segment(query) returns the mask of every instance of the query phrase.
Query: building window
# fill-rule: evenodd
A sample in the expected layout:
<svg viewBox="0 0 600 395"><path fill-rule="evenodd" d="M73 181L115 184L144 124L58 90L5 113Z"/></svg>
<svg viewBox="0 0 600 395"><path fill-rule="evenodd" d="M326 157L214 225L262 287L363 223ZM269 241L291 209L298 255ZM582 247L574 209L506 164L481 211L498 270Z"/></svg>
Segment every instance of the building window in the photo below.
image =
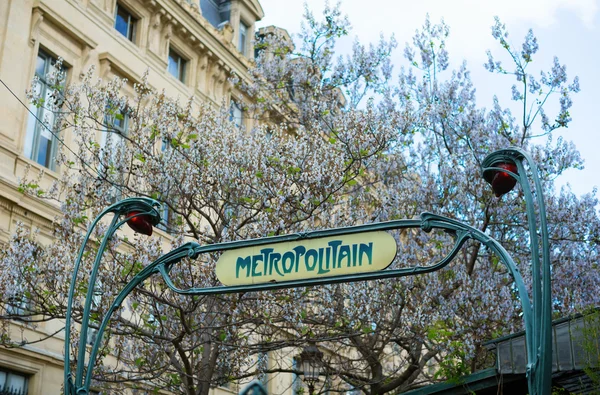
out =
<svg viewBox="0 0 600 395"><path fill-rule="evenodd" d="M268 369L269 361L269 357L267 352L260 351L257 356L257 368L258 374L257 378L267 393L268 383L268 375L266 372Z"/></svg>
<svg viewBox="0 0 600 395"><path fill-rule="evenodd" d="M100 173L108 182L112 182L115 186L111 189L110 196L110 201L114 203L122 198L122 187L125 181L125 174L120 169L119 161L121 161L125 152L126 146L126 140L128 133L129 121L129 117L126 110L116 109L109 105L106 110L105 121L106 130L102 134L100 143L101 151L100 162L101 160Z"/></svg>
<svg viewBox="0 0 600 395"><path fill-rule="evenodd" d="M6 313L9 317L23 321L27 321L30 317L31 314L30 309L30 299L24 294L22 293L18 296L14 296L8 299L6 307Z"/></svg>
<svg viewBox="0 0 600 395"><path fill-rule="evenodd" d="M238 48L239 52L243 54L244 55L246 55L247 42L248 26L241 21L240 22L239 27Z"/></svg>
<svg viewBox="0 0 600 395"><path fill-rule="evenodd" d="M231 102L230 115L230 121L233 122L235 126L239 129L243 127L243 119L244 113L243 109L241 105L234 101Z"/></svg>
<svg viewBox="0 0 600 395"><path fill-rule="evenodd" d="M301 395L303 392L303 386L300 375L302 367L301 362L298 357L292 357L292 369L294 373L292 375L292 395Z"/></svg>
<svg viewBox="0 0 600 395"><path fill-rule="evenodd" d="M115 23L114 28L130 41L135 42L136 36L136 31L137 19L132 16L132 14L118 3L116 4L115 19Z"/></svg>
<svg viewBox="0 0 600 395"><path fill-rule="evenodd" d="M358 389L352 386L350 386L350 387L346 392L345 390L345 395L360 395L361 393L362 392Z"/></svg>
<svg viewBox="0 0 600 395"><path fill-rule="evenodd" d="M176 219L176 216L167 203L168 200L173 205L177 205L177 199L173 200L171 192L171 182L165 181L160 187L160 195L159 200L161 200L161 206L159 210L161 216L161 220L158 225L158 228L168 233L171 233L173 225ZM174 160L172 147L170 141L166 139L163 139L161 145L161 152L165 159Z"/></svg>
<svg viewBox="0 0 600 395"><path fill-rule="evenodd" d="M174 229L174 226L178 225L176 213L171 209L165 201L162 201L161 207L159 211L161 216L161 220L159 224L158 223L158 228L168 233L172 233ZM170 195L166 191L163 195L165 199ZM172 203L176 204L177 200Z"/></svg>
<svg viewBox="0 0 600 395"><path fill-rule="evenodd" d="M0 394L15 395L24 395L28 393L28 387L27 389L28 380L27 376L20 373L0 368Z"/></svg>
<svg viewBox="0 0 600 395"><path fill-rule="evenodd" d="M88 329L86 343L88 345L93 346L97 338L98 334L98 329L95 328L91 326L89 326Z"/></svg>
<svg viewBox="0 0 600 395"><path fill-rule="evenodd" d="M108 130L110 134L115 136L120 139L123 139L127 134L128 125L129 121L128 112L126 109L117 108L113 105L109 105L106 110L105 120Z"/></svg>
<svg viewBox="0 0 600 395"><path fill-rule="evenodd" d="M87 334L86 343L87 345L91 345L93 346L98 336L98 329L100 322L98 318L90 318ZM102 301L102 295L103 293L101 288L102 284L99 280L96 288L93 293L92 298L92 307L96 312L99 307Z"/></svg>
<svg viewBox="0 0 600 395"><path fill-rule="evenodd" d="M40 98L40 101L31 105L31 112L35 115L29 114L24 151L25 156L50 169L55 171L55 159L58 141L56 137L57 125L57 109L60 105L60 98L56 97L57 93L55 87L51 86L47 80L46 76L53 71L56 60L42 50L39 50L36 62L35 75L37 79L34 89L36 96Z"/></svg>
<svg viewBox="0 0 600 395"><path fill-rule="evenodd" d="M180 55L172 49L169 50L168 69L169 73L182 82L185 82L185 78L186 66L187 61Z"/></svg>

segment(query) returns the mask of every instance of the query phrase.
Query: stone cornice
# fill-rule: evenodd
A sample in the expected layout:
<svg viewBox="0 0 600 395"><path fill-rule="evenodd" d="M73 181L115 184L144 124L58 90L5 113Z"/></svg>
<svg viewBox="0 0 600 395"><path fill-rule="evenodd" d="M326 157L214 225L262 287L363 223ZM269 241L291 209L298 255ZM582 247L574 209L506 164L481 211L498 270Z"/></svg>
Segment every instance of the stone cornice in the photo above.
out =
<svg viewBox="0 0 600 395"><path fill-rule="evenodd" d="M17 186L0 177L0 191L2 191L0 198L0 208L4 209L24 218L27 218L34 222L38 227L42 227L47 230L52 230L53 219L58 212L58 208L44 201L31 196L25 195L18 191Z"/></svg>
<svg viewBox="0 0 600 395"><path fill-rule="evenodd" d="M44 19L51 22L59 27L67 34L83 47L87 46L93 49L99 44L81 30L62 17L52 6L47 5L45 1L41 0L37 0L34 4L33 10L34 20L42 22Z"/></svg>
<svg viewBox="0 0 600 395"><path fill-rule="evenodd" d="M260 20L264 17L264 12L261 5L260 5L259 1L255 0L241 0L244 5L253 13L257 21Z"/></svg>
<svg viewBox="0 0 600 395"><path fill-rule="evenodd" d="M222 60L227 65L230 70L234 70L239 75L243 77L248 75L248 69L253 66L253 61L240 54L233 43L225 39L225 34L211 25L201 14L199 10L196 6L191 5L184 0L145 0L145 4L156 14L162 14L160 24L171 25L171 33L191 45L197 52L209 51L213 54L215 58Z"/></svg>
<svg viewBox="0 0 600 395"><path fill-rule="evenodd" d="M114 56L108 52L104 52L97 55L100 63L100 77L105 78L110 71L115 72L121 76L127 78L129 82L133 84L137 84L141 83L142 77Z"/></svg>

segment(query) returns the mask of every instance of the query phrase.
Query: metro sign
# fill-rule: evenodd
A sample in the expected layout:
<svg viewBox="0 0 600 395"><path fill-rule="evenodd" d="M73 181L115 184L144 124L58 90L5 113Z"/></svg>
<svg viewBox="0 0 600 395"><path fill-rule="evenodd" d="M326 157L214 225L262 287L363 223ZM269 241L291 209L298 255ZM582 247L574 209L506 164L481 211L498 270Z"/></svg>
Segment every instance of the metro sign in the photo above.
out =
<svg viewBox="0 0 600 395"><path fill-rule="evenodd" d="M216 274L221 283L227 286L253 284L345 275L383 270L387 268L396 256L397 248L395 239L388 233L384 231L368 232L342 235L304 240L283 242L242 248L225 251L218 260L216 267Z"/></svg>

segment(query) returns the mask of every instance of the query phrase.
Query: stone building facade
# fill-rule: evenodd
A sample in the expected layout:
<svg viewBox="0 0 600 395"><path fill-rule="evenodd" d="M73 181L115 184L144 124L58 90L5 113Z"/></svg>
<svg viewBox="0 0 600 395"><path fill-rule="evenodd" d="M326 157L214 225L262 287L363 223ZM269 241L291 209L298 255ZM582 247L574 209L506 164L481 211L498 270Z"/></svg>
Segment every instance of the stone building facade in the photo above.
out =
<svg viewBox="0 0 600 395"><path fill-rule="evenodd" d="M232 115L240 125L251 129L252 118L243 114L243 102L248 100L229 83L229 77L234 73L243 79L252 63L255 22L265 16L258 0L0 0L0 78L25 105L21 103L3 85L0 90L0 246L6 245L19 221L39 230L39 238L42 243L52 241L52 220L58 212L53 204L19 192L19 180L29 166L32 172L44 171L42 186L49 186L58 176L60 170L54 165L53 156L60 141L41 127L28 112L25 92L34 76L40 77L39 89L44 89L44 75L59 56L67 70L67 84L77 82L91 65L95 65L99 78L110 79L114 76L127 78L129 82L125 89L133 93L133 84L140 81L144 72L149 69L149 83L159 91L164 89L169 96L186 98L194 96L198 102L232 103ZM0 389L4 385L31 395L60 394L63 378L62 323L50 322L34 328L14 323L18 336L29 339L42 338L57 331L45 341L13 349L0 349ZM270 391L281 393L292 387L290 375L269 382ZM241 387L232 385L231 389L217 388L215 392L234 393ZM66 133L61 138L68 146L71 137Z"/></svg>

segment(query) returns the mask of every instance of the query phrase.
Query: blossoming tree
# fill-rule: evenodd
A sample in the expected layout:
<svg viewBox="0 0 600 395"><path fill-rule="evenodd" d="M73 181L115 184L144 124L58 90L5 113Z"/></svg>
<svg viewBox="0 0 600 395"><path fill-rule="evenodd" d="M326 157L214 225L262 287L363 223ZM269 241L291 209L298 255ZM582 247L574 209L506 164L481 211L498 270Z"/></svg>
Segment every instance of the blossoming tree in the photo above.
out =
<svg viewBox="0 0 600 395"><path fill-rule="evenodd" d="M524 105L520 124L497 101L490 111L477 106L466 64L451 73L444 44L449 28L427 22L404 52L412 67L401 70L398 84L393 84L389 55L395 46L394 39L366 47L356 42L349 57L334 59L335 40L348 33L349 24L336 8L326 10L321 22L308 12L298 51L275 35L264 36L259 43L260 54L250 80L238 79L236 84L256 101L245 111L260 120L252 131L238 129L230 120L229 109L170 98L143 82L135 87L135 97L121 96L122 80L97 81L91 69L79 83L61 89L58 75L54 75L56 103L41 103L32 91L33 103L60 108L60 128L75 144L58 152L61 177L49 190L41 190L33 175L23 182L22 190L61 205L55 224L55 243L39 246L32 231L21 227L0 256L0 299L6 303L24 296L28 300L27 317L2 309L3 318L28 319L31 324L64 318L68 282L84 230L92 218L116 199L129 196L150 196L164 203L163 227L171 236L171 247L191 238L205 244L415 216L427 210L464 220L500 240L523 267L527 266L528 248L520 194L516 191L498 201L487 189L479 175L479 160L495 149L516 144L532 152L541 166L551 225L556 313L567 313L580 306L598 302L590 291L597 282L596 272L589 269L597 258L600 229L594 193L578 198L568 190L554 191L553 181L563 170L582 165L574 146L560 139L552 140L552 131L569 123L570 94L578 90L577 80L568 83L565 68L556 61L551 70L535 79L528 69L538 45L532 33L527 36L521 52L507 46L505 29L498 21L493 34L512 57L513 66L507 68L490 56L488 70L516 76L513 98ZM356 388L374 394L408 389L427 381L453 377L478 368L485 356L480 342L519 328L519 312L509 278L493 256L472 243L450 268L438 273L405 279L265 293L214 297L184 297L168 292L160 279L151 279L134 291L111 324L94 378L115 392L122 381L187 394L207 394L210 386L261 373L292 371L288 365L255 368L252 354L316 341L326 351L325 372L334 377L329 386ZM92 320L98 322L106 311L107 303L140 269L164 252L160 237L122 235L112 241L99 278ZM395 234L401 248L395 266L430 262L447 247L447 235ZM200 261L183 261L170 274L181 287L218 285L213 269L217 256L209 256ZM2 340L6 346L22 346L7 320L2 320ZM544 111L544 103L559 95L560 109L553 122ZM86 286L77 290L74 320L80 321ZM127 119L128 135L120 135L117 125ZM90 267L93 244L83 263ZM80 270L81 284L86 284L87 270ZM101 225L94 236L98 240L105 229Z"/></svg>
<svg viewBox="0 0 600 395"><path fill-rule="evenodd" d="M486 68L491 72L513 77L512 98L517 104L518 120L494 98L494 106L488 110L477 105L474 88L465 62L457 70L449 71L449 55L445 48L450 29L443 23L436 25L427 20L404 53L411 67L401 70L398 86L384 83L380 91L411 126L402 130L379 161L372 164L347 203L351 208L346 214L322 219L320 226L327 227L402 218L411 218L426 210L445 215L475 226L498 240L508 249L530 282L528 230L521 191L497 199L483 179L479 170L484 156L499 148L518 146L532 152L542 176L550 224L552 256L554 315L566 315L584 306L599 303L594 289L599 281L595 267L600 252L599 243L600 227L595 192L578 198L567 187L556 192L553 182L565 169L582 167L583 162L573 144L552 135L555 130L566 127L570 121L571 94L579 91L578 79L568 80L565 67L555 58L550 71L530 70L539 45L532 31L528 33L520 50L509 46L505 27L497 19L492 34L508 56L510 66L505 66L490 53ZM496 256L472 242L449 268L436 273L394 281L357 283L310 290L287 316L287 325L278 324L264 333L274 337L273 332L287 338L318 339L325 352L324 374L343 379L345 388L359 389L369 394L403 391L438 379L456 379L491 362L482 342L522 329L519 304L510 278ZM452 245L449 235L399 234L397 238L400 248L395 267L423 264L441 258ZM546 113L545 106L554 101L559 103L552 118ZM337 385L332 382L323 385L323 389ZM358 90L347 89L349 96Z"/></svg>

